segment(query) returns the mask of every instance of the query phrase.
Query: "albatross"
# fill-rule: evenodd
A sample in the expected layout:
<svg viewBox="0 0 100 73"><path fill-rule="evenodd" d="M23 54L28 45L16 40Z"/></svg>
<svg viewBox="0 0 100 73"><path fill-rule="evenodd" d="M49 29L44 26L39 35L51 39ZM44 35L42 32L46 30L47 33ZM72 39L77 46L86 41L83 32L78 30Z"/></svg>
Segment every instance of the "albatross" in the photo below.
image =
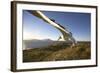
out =
<svg viewBox="0 0 100 73"><path fill-rule="evenodd" d="M60 36L58 40L65 41L71 41L72 42L72 46L74 46L77 42L72 35L72 33L65 28L65 27L60 24L54 21L56 20L52 19L51 19L44 14L40 11L38 10L34 11L28 10L28 12L40 19L41 19L47 23L53 26L57 29L63 34L61 35Z"/></svg>

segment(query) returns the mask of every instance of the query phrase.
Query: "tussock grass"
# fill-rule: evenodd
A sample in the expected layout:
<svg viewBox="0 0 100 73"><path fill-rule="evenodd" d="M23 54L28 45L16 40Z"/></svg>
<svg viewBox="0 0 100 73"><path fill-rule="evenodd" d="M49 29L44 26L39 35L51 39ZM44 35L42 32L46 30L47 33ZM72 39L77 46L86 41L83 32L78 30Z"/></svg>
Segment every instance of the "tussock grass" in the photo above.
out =
<svg viewBox="0 0 100 73"><path fill-rule="evenodd" d="M64 42L65 43L57 43L56 45L56 43L50 46L42 48L35 48L27 50L23 50L23 62L32 62L47 61L54 61L69 60L77 60L86 59L90 59L91 57L91 51L90 42L78 42L76 46L72 47L71 48L70 44L68 44Z"/></svg>

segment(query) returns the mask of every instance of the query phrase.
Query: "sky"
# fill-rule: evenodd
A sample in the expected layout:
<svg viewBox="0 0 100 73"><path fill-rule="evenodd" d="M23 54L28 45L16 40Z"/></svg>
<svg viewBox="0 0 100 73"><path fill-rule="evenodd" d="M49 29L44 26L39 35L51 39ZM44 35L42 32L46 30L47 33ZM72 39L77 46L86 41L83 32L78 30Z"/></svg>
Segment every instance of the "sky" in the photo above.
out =
<svg viewBox="0 0 100 73"><path fill-rule="evenodd" d="M78 41L90 41L91 39L91 14L89 13L69 12L64 12L48 11L42 11L45 15L51 19L52 19L56 20L54 21L62 25L63 26L71 32L72 32L74 38ZM23 10L23 38L24 40L29 39L46 39L57 40L61 34L61 32L57 29L55 28L51 25L45 22L41 19L40 19L35 16L34 16L27 11L28 10Z"/></svg>

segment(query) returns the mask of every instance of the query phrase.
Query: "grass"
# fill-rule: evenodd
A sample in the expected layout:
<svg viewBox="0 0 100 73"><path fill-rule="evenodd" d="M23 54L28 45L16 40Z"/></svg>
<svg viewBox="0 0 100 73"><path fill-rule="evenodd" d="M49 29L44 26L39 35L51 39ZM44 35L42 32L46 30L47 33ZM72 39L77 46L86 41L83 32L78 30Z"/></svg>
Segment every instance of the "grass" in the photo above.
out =
<svg viewBox="0 0 100 73"><path fill-rule="evenodd" d="M23 62L32 62L47 61L54 61L69 60L77 60L86 59L90 59L91 57L91 47L90 42L78 42L76 46L72 47L71 48L70 44L68 44L64 42L62 43L56 43L50 46L41 48L34 48L27 50L23 50Z"/></svg>

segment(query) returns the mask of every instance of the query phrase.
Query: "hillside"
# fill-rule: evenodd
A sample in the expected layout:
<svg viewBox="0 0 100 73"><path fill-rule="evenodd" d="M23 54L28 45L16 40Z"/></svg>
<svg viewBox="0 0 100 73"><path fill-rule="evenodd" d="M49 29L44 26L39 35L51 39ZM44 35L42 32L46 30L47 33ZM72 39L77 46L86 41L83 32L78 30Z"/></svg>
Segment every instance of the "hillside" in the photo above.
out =
<svg viewBox="0 0 100 73"><path fill-rule="evenodd" d="M26 50L23 50L23 62L32 62L47 61L53 61L68 60L75 60L86 59L90 59L91 55L90 42L78 42L76 46L72 47L71 48L70 44L68 44L64 42L62 43L56 43L50 46L46 47L38 48L34 48Z"/></svg>

